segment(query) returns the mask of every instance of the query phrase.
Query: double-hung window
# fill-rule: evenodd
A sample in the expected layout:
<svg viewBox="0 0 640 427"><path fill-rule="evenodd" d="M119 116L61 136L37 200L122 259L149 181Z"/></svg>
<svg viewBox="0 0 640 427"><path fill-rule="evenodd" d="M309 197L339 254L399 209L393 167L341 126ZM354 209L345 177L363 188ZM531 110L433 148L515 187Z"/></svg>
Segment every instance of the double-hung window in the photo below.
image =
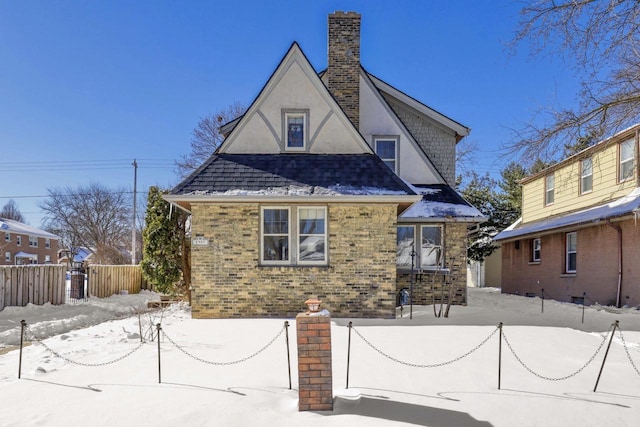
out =
<svg viewBox="0 0 640 427"><path fill-rule="evenodd" d="M397 226L397 255L396 262L398 267L410 268L417 267L417 260L415 250L415 226Z"/></svg>
<svg viewBox="0 0 640 427"><path fill-rule="evenodd" d="M29 246L32 247L38 247L38 237L36 236L29 236Z"/></svg>
<svg viewBox="0 0 640 427"><path fill-rule="evenodd" d="M628 179L633 177L634 168L635 148L635 139L632 138L619 144L619 181L624 181Z"/></svg>
<svg viewBox="0 0 640 427"><path fill-rule="evenodd" d="M421 239L420 266L424 269L439 269L443 268L442 230L441 226L422 225L421 228Z"/></svg>
<svg viewBox="0 0 640 427"><path fill-rule="evenodd" d="M49 238L46 238L45 241L45 248L50 249L51 247L51 242Z"/></svg>
<svg viewBox="0 0 640 427"><path fill-rule="evenodd" d="M11 262L11 252L5 252L5 262Z"/></svg>
<svg viewBox="0 0 640 427"><path fill-rule="evenodd" d="M532 245L531 250L531 261L534 262L539 262L541 259L541 239L539 238L533 238L531 242Z"/></svg>
<svg viewBox="0 0 640 427"><path fill-rule="evenodd" d="M10 242L11 239L10 234L11 233L7 232L5 234L5 240L6 242Z"/></svg>
<svg viewBox="0 0 640 427"><path fill-rule="evenodd" d="M261 263L265 265L327 265L327 211L326 207L263 207L261 222Z"/></svg>
<svg viewBox="0 0 640 427"><path fill-rule="evenodd" d="M553 204L554 202L555 179L554 174L551 174L545 177L545 206Z"/></svg>
<svg viewBox="0 0 640 427"><path fill-rule="evenodd" d="M392 171L397 172L397 139L392 137L378 137L374 139L375 147L375 152Z"/></svg>
<svg viewBox="0 0 640 427"><path fill-rule="evenodd" d="M566 234L566 245L565 268L565 273L576 273L577 249L577 232L571 232Z"/></svg>
<svg viewBox="0 0 640 427"><path fill-rule="evenodd" d="M303 111L285 111L283 121L284 121L285 147L285 151L302 151L306 150L307 144L307 113Z"/></svg>
<svg viewBox="0 0 640 427"><path fill-rule="evenodd" d="M16 237L16 244L17 246L21 246L22 236L18 235Z"/></svg>
<svg viewBox="0 0 640 427"><path fill-rule="evenodd" d="M593 168L592 159L590 156L589 158L583 159L581 163L581 174L580 189L581 195L592 191L593 187Z"/></svg>

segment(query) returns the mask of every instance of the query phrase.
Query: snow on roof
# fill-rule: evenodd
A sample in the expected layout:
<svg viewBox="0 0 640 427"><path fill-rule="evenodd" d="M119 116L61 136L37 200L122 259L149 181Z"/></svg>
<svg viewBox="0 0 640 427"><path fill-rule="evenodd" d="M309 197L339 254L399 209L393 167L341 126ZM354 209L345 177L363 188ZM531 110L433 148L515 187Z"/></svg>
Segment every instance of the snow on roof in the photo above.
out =
<svg viewBox="0 0 640 427"><path fill-rule="evenodd" d="M569 226L573 226L591 223L595 223L612 218L633 214L638 215L640 212L640 187L636 187L627 195L614 201L601 205L575 212L522 225L520 219L511 226L499 233L494 239L496 241L509 239L529 234L543 232Z"/></svg>
<svg viewBox="0 0 640 427"><path fill-rule="evenodd" d="M224 191L195 191L188 194L198 196L213 195L234 196L310 196L314 195L319 196L363 195L408 195L408 192L400 190L393 190L376 187L342 185L338 184L327 187L313 186L300 186L292 185L281 187L272 187L265 189L255 190L235 189Z"/></svg>
<svg viewBox="0 0 640 427"><path fill-rule="evenodd" d="M38 237L53 239L59 239L59 237L53 234L46 231L42 230L36 228L11 219L0 218L0 229L6 232L18 234L23 234Z"/></svg>
<svg viewBox="0 0 640 427"><path fill-rule="evenodd" d="M422 199L414 204L408 209L401 214L400 218L405 220L418 219L445 219L461 221L482 222L487 219L480 211L471 205L449 186L442 184L436 184L423 186L406 183L416 194L422 195Z"/></svg>

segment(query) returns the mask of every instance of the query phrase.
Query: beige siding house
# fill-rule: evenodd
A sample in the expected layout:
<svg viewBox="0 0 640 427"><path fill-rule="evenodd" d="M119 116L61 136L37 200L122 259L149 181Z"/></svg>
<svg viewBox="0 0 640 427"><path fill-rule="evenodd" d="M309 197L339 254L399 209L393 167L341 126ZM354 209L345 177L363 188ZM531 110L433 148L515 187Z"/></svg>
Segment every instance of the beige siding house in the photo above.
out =
<svg viewBox="0 0 640 427"><path fill-rule="evenodd" d="M640 125L635 125L557 164L523 180L523 196L522 219L495 237L502 245L502 291L509 293L541 295L544 288L545 297L588 304L595 303L614 305L640 305L640 247L637 243L640 237L640 180L638 172L638 151Z"/></svg>
<svg viewBox="0 0 640 427"><path fill-rule="evenodd" d="M401 92L365 71L360 62L360 14L337 12L329 16L329 57L327 70L319 73L313 68L297 43L293 43L245 115L221 127L226 140L200 168L173 189L165 199L192 214L192 315L198 318L291 316L300 312L311 295L318 296L335 317L393 317L400 292L415 280L414 304L433 302L434 290L453 283L457 303L466 303L466 226L482 221L482 216L450 187L455 176L455 144L469 133L469 129ZM435 278L420 285L417 279L423 275ZM433 162L429 150L439 154Z"/></svg>

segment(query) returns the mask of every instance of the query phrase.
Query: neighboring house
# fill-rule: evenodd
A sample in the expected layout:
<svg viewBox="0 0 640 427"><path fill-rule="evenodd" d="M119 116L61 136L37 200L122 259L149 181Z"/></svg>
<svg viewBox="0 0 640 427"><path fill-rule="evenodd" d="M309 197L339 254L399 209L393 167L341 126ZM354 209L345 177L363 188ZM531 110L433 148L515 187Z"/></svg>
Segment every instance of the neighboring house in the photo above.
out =
<svg viewBox="0 0 640 427"><path fill-rule="evenodd" d="M53 234L19 222L15 220L0 218L0 254L3 256L0 259L0 265L48 264L47 263L57 262L57 254L59 237Z"/></svg>
<svg viewBox="0 0 640 427"><path fill-rule="evenodd" d="M640 224L640 178L638 172L638 146L640 125L635 125L559 163L523 180L522 218L494 238L502 244L502 292L540 296L543 288L546 296L560 300L590 304L595 302L608 305L640 305Z"/></svg>
<svg viewBox="0 0 640 427"><path fill-rule="evenodd" d="M74 248L73 263L80 264L88 265L92 261L93 257L93 253L87 248L84 247ZM71 267L70 260L70 253L69 249L60 249L58 252L58 264L65 264Z"/></svg>
<svg viewBox="0 0 640 427"><path fill-rule="evenodd" d="M398 292L414 283L414 303L431 303L444 284L455 286L454 303L466 304L466 226L485 219L450 187L455 179L455 144L469 133L469 129L419 102L365 71L360 64L360 14L337 12L329 16L329 60L326 72L315 71L297 44L293 44L245 114L221 128L226 137L219 149L199 168L164 198L192 214L192 315L197 318L222 317L289 316L298 314L311 294L319 297L335 317L394 317Z"/></svg>

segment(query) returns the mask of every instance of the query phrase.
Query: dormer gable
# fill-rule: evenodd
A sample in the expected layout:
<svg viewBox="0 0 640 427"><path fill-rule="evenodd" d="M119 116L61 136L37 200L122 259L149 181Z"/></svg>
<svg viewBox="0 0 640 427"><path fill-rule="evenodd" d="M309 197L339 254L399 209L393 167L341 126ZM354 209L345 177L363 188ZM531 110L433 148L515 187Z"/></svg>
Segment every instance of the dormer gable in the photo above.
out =
<svg viewBox="0 0 640 427"><path fill-rule="evenodd" d="M335 154L357 154L372 153L372 150L328 91L322 82L297 43L294 42L255 100L244 115L240 119L217 152L221 154L281 154L286 153Z"/></svg>

